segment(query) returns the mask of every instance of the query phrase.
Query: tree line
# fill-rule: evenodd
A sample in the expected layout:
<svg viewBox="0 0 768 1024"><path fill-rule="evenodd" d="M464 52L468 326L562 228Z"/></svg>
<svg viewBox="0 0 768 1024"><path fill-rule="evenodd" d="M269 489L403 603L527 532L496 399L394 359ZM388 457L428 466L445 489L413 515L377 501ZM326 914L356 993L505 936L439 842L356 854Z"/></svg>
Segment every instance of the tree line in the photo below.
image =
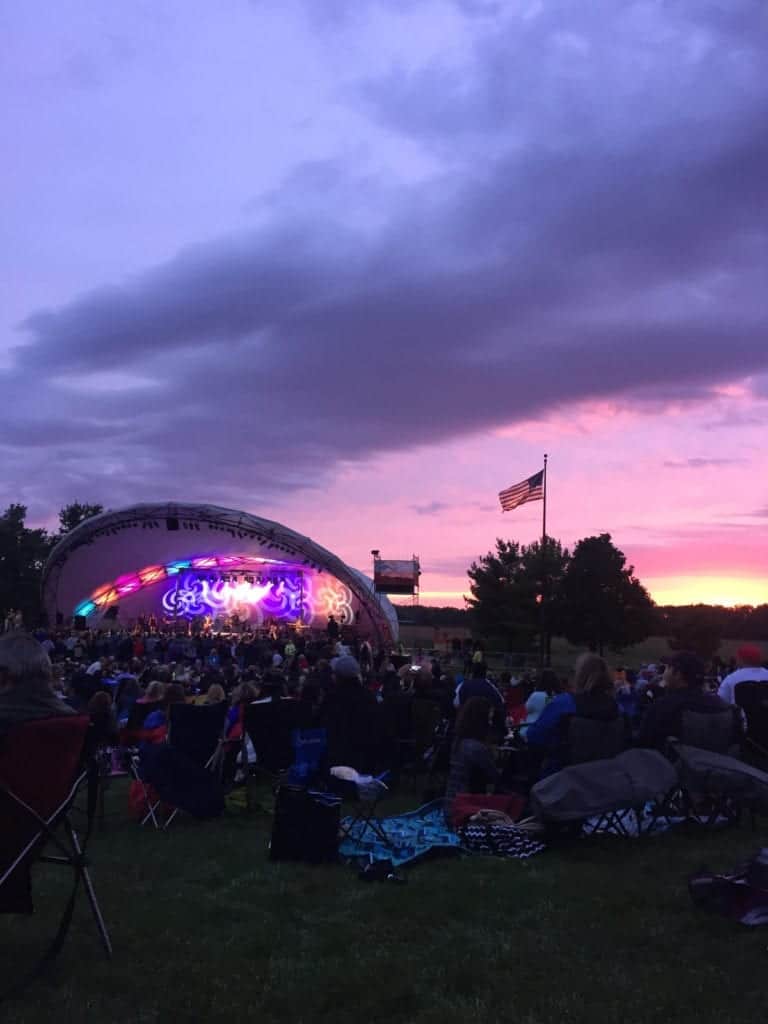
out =
<svg viewBox="0 0 768 1024"><path fill-rule="evenodd" d="M26 525L27 507L21 504L10 504L0 516L0 616L4 617L10 609L21 610L27 625L37 625L41 620L41 585L43 568L50 552L60 539L86 519L103 512L102 505L74 502L60 509L58 517L59 529L52 532L42 528L31 528Z"/></svg>
<svg viewBox="0 0 768 1024"><path fill-rule="evenodd" d="M470 595L465 608L399 607L398 614L402 620L442 628L463 626L498 649L514 651L548 650L552 636L565 636L570 642L603 651L607 648L617 652L650 636L666 636L672 649L692 650L707 658L717 653L723 639L768 641L768 605L727 607L702 604L683 606L657 606L608 533L579 540L571 553L555 538L525 546L511 540L497 539L495 549L473 562L468 571Z"/></svg>

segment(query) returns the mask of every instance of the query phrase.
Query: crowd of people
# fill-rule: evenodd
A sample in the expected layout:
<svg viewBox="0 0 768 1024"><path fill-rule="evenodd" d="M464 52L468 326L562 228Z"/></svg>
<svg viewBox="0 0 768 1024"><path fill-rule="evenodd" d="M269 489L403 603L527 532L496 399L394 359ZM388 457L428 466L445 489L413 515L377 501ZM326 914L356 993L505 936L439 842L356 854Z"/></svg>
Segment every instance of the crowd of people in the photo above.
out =
<svg viewBox="0 0 768 1024"><path fill-rule="evenodd" d="M737 744L744 721L735 705L734 688L741 680L768 681L760 650L748 644L739 649L735 663L706 665L692 653L678 651L659 664L641 666L639 670L611 669L604 659L592 653L581 656L567 680L548 668L515 676L510 671L490 672L481 645L465 656L415 655L373 647L366 639L342 638L334 623L323 635L291 632L235 635L197 634L156 630L6 632L0 640L0 734L18 722L58 714L89 713L105 742L115 743L135 704L152 704L154 718L145 722L147 729L163 728L169 704L228 702L227 728L233 736L242 720L241 707L258 700L290 700L296 703L296 722L303 728L319 727L327 730L329 763L349 765L364 773L387 771L395 783L406 763L419 767L441 744L448 778L447 795L518 782L522 763L531 781L568 763L563 729L574 716L610 727L621 720L627 743L664 751L669 737L679 735L684 711L719 712L733 707L733 741ZM502 772L496 754L500 747L513 752Z"/></svg>

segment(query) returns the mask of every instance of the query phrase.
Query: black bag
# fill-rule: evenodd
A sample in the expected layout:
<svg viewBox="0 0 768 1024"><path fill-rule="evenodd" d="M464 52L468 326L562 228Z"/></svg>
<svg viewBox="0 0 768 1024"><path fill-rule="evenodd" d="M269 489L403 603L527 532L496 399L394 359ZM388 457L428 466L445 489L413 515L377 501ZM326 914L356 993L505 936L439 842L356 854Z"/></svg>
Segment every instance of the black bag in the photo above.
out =
<svg viewBox="0 0 768 1024"><path fill-rule="evenodd" d="M317 863L335 862L338 858L341 799L333 794L311 791L302 787L286 785L281 787L277 793L273 827L269 850L271 860L276 861L284 860Z"/></svg>
<svg viewBox="0 0 768 1024"><path fill-rule="evenodd" d="M695 905L701 909L720 914L738 921L744 925L755 926L768 924L768 849L762 849L746 864L727 874L714 873L705 868L688 879L688 886L690 895Z"/></svg>

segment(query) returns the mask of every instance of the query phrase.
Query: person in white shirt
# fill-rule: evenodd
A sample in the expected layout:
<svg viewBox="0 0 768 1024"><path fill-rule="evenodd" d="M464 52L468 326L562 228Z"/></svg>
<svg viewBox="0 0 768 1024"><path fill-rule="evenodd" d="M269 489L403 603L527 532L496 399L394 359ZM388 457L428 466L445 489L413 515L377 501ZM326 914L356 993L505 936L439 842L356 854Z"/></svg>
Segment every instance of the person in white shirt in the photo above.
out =
<svg viewBox="0 0 768 1024"><path fill-rule="evenodd" d="M762 652L756 645L743 645L736 651L736 657L738 668L723 679L718 690L719 697L728 703L735 704L735 688L739 683L748 681L765 682L768 687L768 669L762 667Z"/></svg>

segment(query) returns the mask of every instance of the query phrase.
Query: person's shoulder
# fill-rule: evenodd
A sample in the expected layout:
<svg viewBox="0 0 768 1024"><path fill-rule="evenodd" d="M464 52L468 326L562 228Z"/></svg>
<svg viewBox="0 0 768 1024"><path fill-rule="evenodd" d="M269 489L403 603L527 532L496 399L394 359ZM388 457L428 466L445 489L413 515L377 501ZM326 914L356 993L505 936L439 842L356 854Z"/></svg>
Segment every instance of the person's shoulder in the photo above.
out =
<svg viewBox="0 0 768 1024"><path fill-rule="evenodd" d="M554 710L567 710L575 708L575 703L572 693L565 692L556 695L546 706L546 710L551 708Z"/></svg>

